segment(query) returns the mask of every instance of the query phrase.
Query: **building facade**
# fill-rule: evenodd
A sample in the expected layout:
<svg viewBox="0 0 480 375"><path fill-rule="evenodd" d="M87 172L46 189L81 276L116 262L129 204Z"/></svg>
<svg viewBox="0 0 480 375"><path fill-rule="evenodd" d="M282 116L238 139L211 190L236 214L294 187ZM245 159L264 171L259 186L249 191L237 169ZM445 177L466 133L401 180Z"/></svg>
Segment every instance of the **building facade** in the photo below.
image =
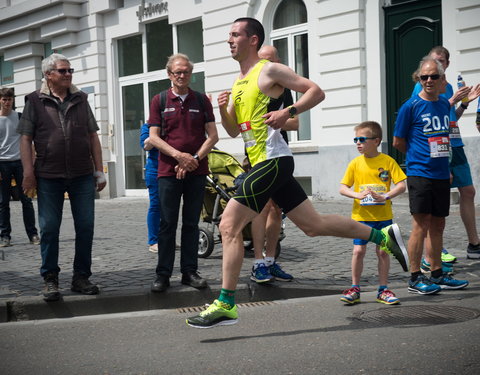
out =
<svg viewBox="0 0 480 375"><path fill-rule="evenodd" d="M168 56L177 52L186 53L194 63L193 88L211 94L217 117L216 98L219 93L230 88L238 73L238 63L231 58L227 42L230 26L236 18L248 16L260 19L266 30L266 43L277 46L282 61L298 73L318 83L326 93L325 101L300 117L300 130L289 134L296 165L295 175L311 196L321 199L339 199L339 182L348 163L358 153L352 142L354 125L366 120L381 122L384 132L382 151L392 155L402 162L402 156L392 151L391 140L396 112L413 88L411 76L421 58L434 45L442 44L450 50L451 55L447 78L454 86L459 73L469 85L480 83L480 0L179 0L167 2L162 0L0 0L0 85L15 87L17 110L22 111L25 95L40 87L41 79L41 59L55 51L66 55L75 69L74 83L87 93L99 125L104 161L109 183L101 198L145 194L143 179L144 154L139 145L140 126L147 120L151 97L169 86L165 64ZM480 143L475 124L476 102L471 104L459 122L476 186L480 184L480 159L476 156ZM242 159L243 143L239 138L231 140L218 122L220 140L217 147Z"/></svg>

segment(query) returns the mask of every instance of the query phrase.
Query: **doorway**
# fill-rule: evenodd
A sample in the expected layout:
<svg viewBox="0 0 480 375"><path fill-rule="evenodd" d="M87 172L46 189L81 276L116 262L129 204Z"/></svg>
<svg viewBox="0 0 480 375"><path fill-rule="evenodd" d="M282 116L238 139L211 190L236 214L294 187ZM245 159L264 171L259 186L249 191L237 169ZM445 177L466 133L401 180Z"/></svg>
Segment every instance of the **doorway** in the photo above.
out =
<svg viewBox="0 0 480 375"><path fill-rule="evenodd" d="M442 44L441 0L420 0L414 1L408 0L392 0L390 5L384 7L385 23L385 38L387 105L387 142L389 146L389 153L400 165L404 166L406 156L392 147L393 132L398 111L402 104L410 98L415 83L412 79L412 73L417 69L419 61L429 52L432 47Z"/></svg>

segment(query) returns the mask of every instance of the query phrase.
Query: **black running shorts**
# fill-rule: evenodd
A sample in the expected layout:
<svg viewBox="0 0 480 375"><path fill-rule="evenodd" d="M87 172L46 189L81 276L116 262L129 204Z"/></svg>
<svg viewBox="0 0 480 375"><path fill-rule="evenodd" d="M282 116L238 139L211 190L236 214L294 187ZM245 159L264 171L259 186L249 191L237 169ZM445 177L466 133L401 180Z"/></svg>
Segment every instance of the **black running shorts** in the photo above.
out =
<svg viewBox="0 0 480 375"><path fill-rule="evenodd" d="M450 201L450 180L445 180L429 179L429 178L414 176L409 176L407 179L407 183L409 196L410 210L411 214L430 214L437 217L446 217L449 215Z"/></svg>
<svg viewBox="0 0 480 375"><path fill-rule="evenodd" d="M293 175L294 167L294 162L293 157L287 156L263 161L257 164L249 171L243 183L237 190L233 199L259 213L260 213L270 198L282 209L284 213L287 213L304 201L308 197Z"/></svg>

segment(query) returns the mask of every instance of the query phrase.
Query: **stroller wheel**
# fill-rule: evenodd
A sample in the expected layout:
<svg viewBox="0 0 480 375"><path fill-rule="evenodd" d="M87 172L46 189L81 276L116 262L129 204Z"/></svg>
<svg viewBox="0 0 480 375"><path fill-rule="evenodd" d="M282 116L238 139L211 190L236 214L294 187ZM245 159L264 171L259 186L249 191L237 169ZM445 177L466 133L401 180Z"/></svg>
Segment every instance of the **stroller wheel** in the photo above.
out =
<svg viewBox="0 0 480 375"><path fill-rule="evenodd" d="M214 248L214 240L212 232L204 228L199 228L199 240L198 253L198 257L202 258L206 258L211 255L212 252Z"/></svg>
<svg viewBox="0 0 480 375"><path fill-rule="evenodd" d="M281 252L281 248L280 239L277 243L277 245L275 251L275 258L276 260L279 256ZM265 258L266 254L266 249L264 249L262 253L262 254Z"/></svg>
<svg viewBox="0 0 480 375"><path fill-rule="evenodd" d="M248 241L244 241L244 250L247 251L253 251L253 241L249 240Z"/></svg>

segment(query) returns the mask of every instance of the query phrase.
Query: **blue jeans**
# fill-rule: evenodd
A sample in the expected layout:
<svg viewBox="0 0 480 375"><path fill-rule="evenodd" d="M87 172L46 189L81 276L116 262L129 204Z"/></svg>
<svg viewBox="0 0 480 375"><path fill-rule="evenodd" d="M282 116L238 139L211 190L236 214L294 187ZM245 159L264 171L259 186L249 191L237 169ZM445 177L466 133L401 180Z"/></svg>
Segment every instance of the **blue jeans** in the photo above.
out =
<svg viewBox="0 0 480 375"><path fill-rule="evenodd" d="M181 255L180 264L181 272L197 271L198 265L198 241L199 235L198 224L202 207L204 194L206 175L188 175L184 180L179 180L174 177L162 177L158 178L158 183L160 202L161 219L158 240L158 261L156 269L157 275L170 277L173 270L175 255L175 238L179 215L181 197L183 197L181 237Z"/></svg>
<svg viewBox="0 0 480 375"><path fill-rule="evenodd" d="M33 236L38 234L35 224L35 214L32 202L32 200L23 194L23 190L21 187L23 179L23 170L21 160L16 161L0 161L1 188L0 201L0 237L11 238L10 206L9 207L11 192L11 184L12 176L15 178L16 184L19 188L20 199L22 204L23 220L27 235L30 240Z"/></svg>
<svg viewBox="0 0 480 375"><path fill-rule="evenodd" d="M145 182L148 189L149 195L149 206L147 214L148 240L148 244L151 245L158 243L158 235L160 223L161 216L160 211L160 204L158 192L158 185L157 178L156 174L146 174L145 178Z"/></svg>
<svg viewBox="0 0 480 375"><path fill-rule="evenodd" d="M69 179L53 179L37 178L38 213L41 236L41 248L42 264L40 272L43 277L50 273L58 274L60 270L58 265L59 249L59 235L62 218L65 191L68 192L75 231L75 254L73 268L73 273L86 277L91 276L91 259L94 228L94 208L95 186L93 174Z"/></svg>

